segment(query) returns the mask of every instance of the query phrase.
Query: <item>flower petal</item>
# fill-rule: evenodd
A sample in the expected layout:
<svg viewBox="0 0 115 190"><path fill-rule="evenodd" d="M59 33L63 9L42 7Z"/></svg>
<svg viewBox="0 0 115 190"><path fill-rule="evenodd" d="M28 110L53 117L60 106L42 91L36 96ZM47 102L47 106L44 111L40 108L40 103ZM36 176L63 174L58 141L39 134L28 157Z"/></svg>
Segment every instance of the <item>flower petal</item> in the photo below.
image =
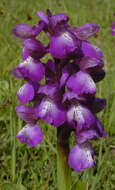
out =
<svg viewBox="0 0 115 190"><path fill-rule="evenodd" d="M76 105L72 105L67 112L67 121L71 124L77 127L76 130L78 132L82 130L86 130L92 128L95 124L96 120L95 122L95 117L91 111L85 106L80 104Z"/></svg>
<svg viewBox="0 0 115 190"><path fill-rule="evenodd" d="M88 73L81 71L78 72L74 75L69 78L67 82L67 87L73 90L73 92L74 92L81 96L81 95L88 94L94 95L96 92L96 86L94 82Z"/></svg>
<svg viewBox="0 0 115 190"><path fill-rule="evenodd" d="M29 56L29 54L26 48L24 47L22 51L22 56L23 60L26 60Z"/></svg>
<svg viewBox="0 0 115 190"><path fill-rule="evenodd" d="M45 85L40 85L39 89L38 89L37 93L40 94L46 95L51 98L57 93L59 93L59 90L57 85L55 84L47 84Z"/></svg>
<svg viewBox="0 0 115 190"><path fill-rule="evenodd" d="M81 144L91 139L92 139L96 138L100 136L98 132L97 133L96 129L92 128L92 129L82 131L78 133L75 134L77 135L75 135L77 143Z"/></svg>
<svg viewBox="0 0 115 190"><path fill-rule="evenodd" d="M65 31L58 34L56 34L51 38L50 47L50 52L53 57L61 59L67 58L69 56L73 53L78 43L77 39L69 32Z"/></svg>
<svg viewBox="0 0 115 190"><path fill-rule="evenodd" d="M26 50L29 54L29 55L35 59L39 59L39 58L43 57L43 56L46 52L45 48L39 40L33 39L29 39L25 40L23 44L25 45L23 46L27 49Z"/></svg>
<svg viewBox="0 0 115 190"><path fill-rule="evenodd" d="M17 135L18 139L23 143L27 143L29 145L27 146L32 146L34 147L41 143L41 142L43 138L43 134L41 130L38 125L27 124L24 128L19 131Z"/></svg>
<svg viewBox="0 0 115 190"><path fill-rule="evenodd" d="M89 57L93 57L98 59L102 59L103 57L102 51L101 51L99 47L98 49L98 47L93 45L90 43L86 41L83 41L82 44L82 48L81 46L84 55Z"/></svg>
<svg viewBox="0 0 115 190"><path fill-rule="evenodd" d="M93 113L97 113L104 109L104 108L106 105L106 100L104 99L96 98L92 101L94 102L89 102L89 106Z"/></svg>
<svg viewBox="0 0 115 190"><path fill-rule="evenodd" d="M77 38L81 40L86 40L93 35L99 31L99 26L97 24L93 23L88 23L84 24L84 25L77 28L75 32L74 30L74 34L76 34Z"/></svg>
<svg viewBox="0 0 115 190"><path fill-rule="evenodd" d="M38 11L37 14L41 19L43 21L47 24L49 23L49 21L45 14L41 11Z"/></svg>
<svg viewBox="0 0 115 190"><path fill-rule="evenodd" d="M37 33L36 32L36 27L33 27L27 24L21 24L17 25L15 28L14 26L13 33L14 35L19 38L23 40L27 39L28 38L32 38L36 37Z"/></svg>
<svg viewBox="0 0 115 190"><path fill-rule="evenodd" d="M79 64L80 68L80 70L84 70L95 69L99 69L103 67L104 66L104 62L101 60L96 58L90 57L83 57Z"/></svg>
<svg viewBox="0 0 115 190"><path fill-rule="evenodd" d="M74 169L77 172L83 171L84 169L93 167L95 165L94 162L93 157L92 159L93 155L93 152L92 147L90 143L87 142L83 144L78 145L80 144L75 145L72 149L69 155L69 159L68 160L70 167Z"/></svg>
<svg viewBox="0 0 115 190"><path fill-rule="evenodd" d="M36 121L38 117L37 116L36 109L32 107L28 106L20 105L18 106L16 106L15 109L17 113L18 116L26 122L29 123L35 123L35 121Z"/></svg>
<svg viewBox="0 0 115 190"><path fill-rule="evenodd" d="M20 104L26 104L34 98L34 90L33 86L29 83L28 82L22 86L19 90L17 94L18 98L20 102Z"/></svg>
<svg viewBox="0 0 115 190"><path fill-rule="evenodd" d="M106 131L105 131L103 126L101 124L98 118L96 118L96 128L100 135L100 137L102 137L106 138Z"/></svg>
<svg viewBox="0 0 115 190"><path fill-rule="evenodd" d="M100 70L90 71L89 72L89 73L95 82L98 82L104 79L105 75L105 71L102 69L98 69Z"/></svg>
<svg viewBox="0 0 115 190"><path fill-rule="evenodd" d="M17 78L22 79L27 79L27 78L32 80L33 81L40 81L43 77L45 73L44 67L42 63L39 61L34 60L32 57L28 57L24 62L19 64L13 71L13 75Z"/></svg>
<svg viewBox="0 0 115 190"><path fill-rule="evenodd" d="M57 127L61 125L65 122L66 118L66 112L61 105L48 98L44 98L38 107L37 113L38 111L38 117L42 118L45 121Z"/></svg>
<svg viewBox="0 0 115 190"><path fill-rule="evenodd" d="M69 18L66 14L62 13L58 13L50 17L49 18L49 25L54 32L56 31L56 27L59 27L59 25L63 25L68 22Z"/></svg>
<svg viewBox="0 0 115 190"><path fill-rule="evenodd" d="M66 100L70 100L69 101L73 99L80 100L80 101L84 101L87 100L83 97L79 96L75 93L71 91L66 92L64 93L62 102L65 102Z"/></svg>

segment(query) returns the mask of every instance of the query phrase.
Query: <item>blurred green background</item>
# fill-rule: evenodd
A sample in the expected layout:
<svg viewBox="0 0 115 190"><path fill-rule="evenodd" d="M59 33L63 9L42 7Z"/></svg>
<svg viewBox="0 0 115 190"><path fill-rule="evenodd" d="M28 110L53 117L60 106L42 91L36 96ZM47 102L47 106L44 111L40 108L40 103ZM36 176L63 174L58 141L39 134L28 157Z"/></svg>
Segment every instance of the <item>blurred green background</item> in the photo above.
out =
<svg viewBox="0 0 115 190"><path fill-rule="evenodd" d="M53 14L63 12L68 14L70 18L69 23L74 26L79 26L87 22L92 22L96 23L100 26L100 30L97 36L90 39L93 43L93 44L99 46L103 50L104 57L106 76L104 80L97 85L97 96L107 99L107 107L100 113L98 115L107 132L107 139L100 139L93 143L95 154L96 167L93 169L84 171L79 174L71 170L72 181L71 190L115 190L115 62L115 38L111 33L111 29L112 21L115 21L115 0L47 0L0 0L0 187L4 190L10 190L9 187L2 186L3 183L7 183L22 184L28 190L57 190L56 167L56 129L45 123L41 123L40 125L44 133L44 139L42 143L35 148L31 148L24 144L22 144L17 140L16 135L24 124L22 120L18 118L14 110L14 107L19 104L16 95L17 91L21 86L22 82L14 78L11 73L12 69L22 61L21 54L22 47L21 42L12 35L12 30L15 25L22 23L27 23L31 25L36 24L38 21L37 11L41 10L45 13L46 9L49 8ZM46 42L47 38L42 32L39 38L42 41ZM74 143L74 139L71 135L71 147ZM19 190L23 189L23 187L16 188Z"/></svg>

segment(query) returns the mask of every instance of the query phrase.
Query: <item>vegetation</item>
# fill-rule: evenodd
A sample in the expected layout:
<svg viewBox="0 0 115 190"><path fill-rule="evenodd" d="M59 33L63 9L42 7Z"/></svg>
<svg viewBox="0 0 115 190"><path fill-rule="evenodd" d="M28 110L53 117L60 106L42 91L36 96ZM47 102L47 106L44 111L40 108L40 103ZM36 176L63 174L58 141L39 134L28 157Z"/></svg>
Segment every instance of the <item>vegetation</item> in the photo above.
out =
<svg viewBox="0 0 115 190"><path fill-rule="evenodd" d="M0 3L0 187L4 190L13 190L13 187L2 186L4 183L21 184L28 190L57 190L56 163L56 129L47 124L44 124L41 120L41 124L44 135L44 139L42 143L35 148L31 148L24 144L21 144L16 137L16 135L19 130L24 125L22 120L18 118L15 112L14 107L19 104L16 95L17 91L23 82L14 78L12 74L12 69L22 61L21 54L22 47L20 41L12 35L12 30L14 26L20 23L25 23L32 24L37 23L38 19L36 12L42 10L44 13L48 7L53 13L63 12L68 14L70 18L70 23L74 26L79 26L87 22L92 22L97 23L100 27L100 31L96 37L91 39L93 43L102 49L104 57L106 76L104 80L97 85L98 91L97 95L101 98L106 98L107 102L106 108L101 112L98 115L105 128L107 134L107 138L93 142L94 150L96 154L95 159L96 167L80 173L77 173L71 170L72 181L71 190L115 190L115 115L115 68L114 64L115 56L115 38L111 33L111 25L115 18L114 14L115 10L115 4L114 0L98 0L94 1L88 0L46 0L19 0L21 1L13 0L1 0ZM47 39L43 33L39 36L45 44ZM71 141L71 145L74 144L73 136L71 136L70 141ZM19 190L24 189L20 185L17 189Z"/></svg>

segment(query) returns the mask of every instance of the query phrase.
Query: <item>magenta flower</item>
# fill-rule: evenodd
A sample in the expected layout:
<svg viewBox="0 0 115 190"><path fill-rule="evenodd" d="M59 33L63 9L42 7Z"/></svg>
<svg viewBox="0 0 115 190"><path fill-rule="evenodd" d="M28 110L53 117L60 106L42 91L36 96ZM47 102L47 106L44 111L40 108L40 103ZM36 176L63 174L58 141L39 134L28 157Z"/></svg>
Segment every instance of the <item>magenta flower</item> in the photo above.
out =
<svg viewBox="0 0 115 190"><path fill-rule="evenodd" d="M94 23L87 23L82 26L73 27L68 24L69 19L68 15L61 13L52 15L52 13L47 9L47 17L42 11L36 12L40 18L39 24L32 26L25 24L18 24L13 30L14 35L22 40L23 49L22 52L22 56L23 62L14 68L13 73L14 77L27 81L19 90L17 94L20 104L15 108L17 115L27 123L25 127L19 131L17 137L22 143L26 143L30 146L37 146L43 140L43 134L37 123L40 119L52 125L57 128L58 141L62 147L68 147L68 139L72 131L74 132L76 144L71 150L68 158L68 162L71 168L78 172L82 171L87 168L93 167L95 164L93 158L94 153L91 144L88 140L96 139L100 137L106 137L106 133L102 125L95 114L99 112L105 107L106 103L105 99L96 98L96 85L95 83L100 81L105 77L105 73L103 69L104 64L103 59L103 54L100 48L87 41L88 39L99 31L99 26ZM48 44L43 45L43 43L37 38L41 32L45 32L49 40ZM112 24L112 33L114 36L115 23ZM50 54L51 59L45 60L47 59L46 54ZM41 84L43 77L45 82ZM27 104L31 102L31 107Z"/></svg>

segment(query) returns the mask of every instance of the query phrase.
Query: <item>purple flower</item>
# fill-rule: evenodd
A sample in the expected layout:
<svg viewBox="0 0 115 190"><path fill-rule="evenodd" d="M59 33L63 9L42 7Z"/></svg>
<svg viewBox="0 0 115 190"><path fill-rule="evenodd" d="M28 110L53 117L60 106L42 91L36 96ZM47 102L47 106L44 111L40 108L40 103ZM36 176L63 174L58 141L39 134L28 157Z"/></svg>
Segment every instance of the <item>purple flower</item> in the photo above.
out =
<svg viewBox="0 0 115 190"><path fill-rule="evenodd" d="M69 32L67 31L63 31L59 33L57 33L51 38L50 47L50 52L52 56L52 57L62 59L64 59L71 55L75 50L76 46L78 45L78 41L76 37Z"/></svg>
<svg viewBox="0 0 115 190"><path fill-rule="evenodd" d="M34 97L34 89L32 85L31 84L27 82L27 83L22 86L19 90L17 94L18 98L20 102L20 104L25 104L32 100Z"/></svg>
<svg viewBox="0 0 115 190"><path fill-rule="evenodd" d="M88 23L84 24L84 25L77 28L74 32L74 33L78 39L82 40L86 40L90 37L95 34L99 31L99 26L97 24L93 23Z"/></svg>
<svg viewBox="0 0 115 190"><path fill-rule="evenodd" d="M27 24L20 24L16 26L13 30L14 35L19 38L23 40L30 38L35 38L38 34L38 30L36 26L33 27Z"/></svg>
<svg viewBox="0 0 115 190"><path fill-rule="evenodd" d="M112 28L111 29L113 37L115 34L115 22L113 20L112 24Z"/></svg>
<svg viewBox="0 0 115 190"><path fill-rule="evenodd" d="M77 172L83 171L84 169L92 167L96 164L94 164L93 155L94 153L93 152L91 144L89 142L85 142L87 143L79 144L75 145L72 149L69 155L69 159L68 160L70 161L68 161L71 168L72 168Z"/></svg>
<svg viewBox="0 0 115 190"><path fill-rule="evenodd" d="M73 91L74 92L78 94L76 95L80 95L80 96L89 94L91 95L95 95L96 91L96 86L93 80L89 74L85 72L81 71L77 72L74 76L73 74L68 80L67 83L67 87Z"/></svg>
<svg viewBox="0 0 115 190"><path fill-rule="evenodd" d="M78 172L82 171L87 168L93 167L94 165L93 155L94 155L91 144L87 141L101 137L106 138L106 133L101 123L95 114L99 112L106 106L106 101L96 97L96 85L95 83L100 81L105 77L105 73L103 69L104 65L103 58L103 54L100 48L88 41L88 39L99 31L99 26L94 23L87 23L79 27L74 27L68 24L69 18L65 13L58 13L53 15L48 9L45 14L41 11L37 12L40 19L37 25L33 26L26 24L18 24L13 30L14 35L22 40L23 45L22 56L23 62L14 68L13 73L14 77L27 81L19 90L17 94L20 104L15 108L17 115L27 123L25 127L19 131L17 136L22 143L26 143L30 146L35 146L41 142L43 138L42 132L37 124L36 124L40 119L56 127L57 127L57 134L58 142L61 147L65 148L64 152L69 152L68 140L71 132L73 131L77 145L74 146L70 152L68 162L71 168ZM42 43L37 37L42 30L48 36L49 40L47 44ZM112 34L114 35L115 24L113 21L112 26ZM31 102L32 106L29 106Z"/></svg>
<svg viewBox="0 0 115 190"><path fill-rule="evenodd" d="M43 138L43 134L41 130L38 125L34 124L36 125L32 124L28 124L24 126L24 128L19 131L17 135L18 139L23 143L27 143L29 145L27 146L32 146L34 147L41 143L41 142Z"/></svg>
<svg viewBox="0 0 115 190"><path fill-rule="evenodd" d="M16 105L15 109L17 113L17 115L25 121L25 122L30 123L35 123L38 118L37 115L36 109L32 107L28 106L21 105L17 106Z"/></svg>
<svg viewBox="0 0 115 190"><path fill-rule="evenodd" d="M46 49L45 48L40 41L39 41L35 39L28 39L23 42L25 50L24 49L25 52L24 51L23 53L23 57L25 57L25 53L26 51L27 53L26 54L26 56L28 52L28 57L29 56L30 56L34 58L34 59L38 59L43 57L46 53Z"/></svg>
<svg viewBox="0 0 115 190"><path fill-rule="evenodd" d="M99 47L98 49L98 47L93 45L90 43L86 41L83 41L82 43L82 47L81 48L83 52L84 56L93 57L93 58L102 59L103 57L102 51L101 51Z"/></svg>
<svg viewBox="0 0 115 190"><path fill-rule="evenodd" d="M44 98L41 102L39 106L38 107L38 111L37 109L38 115L38 117L42 118L45 121L57 127L61 125L65 122L66 118L66 110L64 110L64 108L57 102L53 100L48 98Z"/></svg>
<svg viewBox="0 0 115 190"><path fill-rule="evenodd" d="M82 130L86 130L92 128L95 124L96 120L95 122L95 117L94 115L86 106L78 104L77 102L76 105L73 105L68 109L67 114L67 121L72 125L76 127L77 132L81 131Z"/></svg>
<svg viewBox="0 0 115 190"><path fill-rule="evenodd" d="M31 57L28 57L25 61L19 64L13 71L13 75L17 78L22 79L20 80L29 79L33 81L37 81L39 82L43 77L45 73L45 72L43 64L39 61L35 60Z"/></svg>

